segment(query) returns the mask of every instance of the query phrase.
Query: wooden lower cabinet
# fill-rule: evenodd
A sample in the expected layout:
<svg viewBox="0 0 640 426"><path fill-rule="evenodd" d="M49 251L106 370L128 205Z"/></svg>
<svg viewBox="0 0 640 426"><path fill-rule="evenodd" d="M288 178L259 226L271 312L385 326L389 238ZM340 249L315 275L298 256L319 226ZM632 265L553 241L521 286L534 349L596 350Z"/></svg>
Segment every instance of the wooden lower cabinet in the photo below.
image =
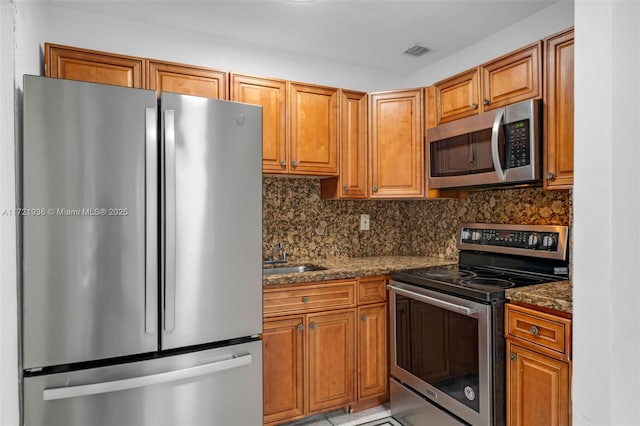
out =
<svg viewBox="0 0 640 426"><path fill-rule="evenodd" d="M507 372L508 424L513 426L542 425L560 425L564 426L570 424L569 408L570 401L569 394L569 364L525 348L508 340L507 349L510 358Z"/></svg>
<svg viewBox="0 0 640 426"><path fill-rule="evenodd" d="M571 318L566 314L560 316L517 305L507 304L505 310L505 330L507 346L507 426L534 426L538 425L561 426L571 425Z"/></svg>
<svg viewBox="0 0 640 426"><path fill-rule="evenodd" d="M305 316L290 317L265 320L263 327L263 364L264 420L265 424L301 417L304 413L304 338Z"/></svg>
<svg viewBox="0 0 640 426"><path fill-rule="evenodd" d="M358 354L357 358L358 366L358 401L374 397L386 397L388 386L388 352L387 331L388 327L387 312L387 303L358 307ZM377 405L377 401L372 399L372 405Z"/></svg>
<svg viewBox="0 0 640 426"><path fill-rule="evenodd" d="M341 280L291 285L265 290L264 295L265 316L263 337L264 349L263 361L264 425L274 425L288 422L318 413L348 407L352 412L388 402L388 308L386 290L387 276L377 276L353 280Z"/></svg>
<svg viewBox="0 0 640 426"><path fill-rule="evenodd" d="M355 391L355 308L345 311L313 314L308 316L307 346L308 350L307 366L308 370L308 413L311 414L335 407L345 406L354 401Z"/></svg>

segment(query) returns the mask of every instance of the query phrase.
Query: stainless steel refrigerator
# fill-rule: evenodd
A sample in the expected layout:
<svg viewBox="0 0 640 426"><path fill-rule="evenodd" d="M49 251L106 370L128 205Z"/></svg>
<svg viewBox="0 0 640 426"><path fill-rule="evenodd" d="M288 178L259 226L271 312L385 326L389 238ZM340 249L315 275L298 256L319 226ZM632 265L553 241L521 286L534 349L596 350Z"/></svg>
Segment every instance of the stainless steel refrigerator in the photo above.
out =
<svg viewBox="0 0 640 426"><path fill-rule="evenodd" d="M24 120L20 178L21 260L23 419L24 425L133 425L262 425L262 298L261 241L262 211L261 166L262 120L261 107L163 92L158 102L154 91L31 76L24 76Z"/></svg>

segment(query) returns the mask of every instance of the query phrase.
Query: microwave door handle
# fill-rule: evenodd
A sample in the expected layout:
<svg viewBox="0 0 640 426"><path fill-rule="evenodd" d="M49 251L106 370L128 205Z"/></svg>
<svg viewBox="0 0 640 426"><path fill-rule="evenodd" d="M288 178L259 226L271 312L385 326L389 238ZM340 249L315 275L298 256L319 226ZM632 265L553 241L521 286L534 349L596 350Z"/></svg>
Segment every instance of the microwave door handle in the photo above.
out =
<svg viewBox="0 0 640 426"><path fill-rule="evenodd" d="M500 162L500 158L498 150L498 145L499 131L502 124L503 119L505 111L502 107L498 112L494 120L492 128L491 146L492 154L492 158L495 170L498 177L501 182L506 181L506 175L504 171Z"/></svg>

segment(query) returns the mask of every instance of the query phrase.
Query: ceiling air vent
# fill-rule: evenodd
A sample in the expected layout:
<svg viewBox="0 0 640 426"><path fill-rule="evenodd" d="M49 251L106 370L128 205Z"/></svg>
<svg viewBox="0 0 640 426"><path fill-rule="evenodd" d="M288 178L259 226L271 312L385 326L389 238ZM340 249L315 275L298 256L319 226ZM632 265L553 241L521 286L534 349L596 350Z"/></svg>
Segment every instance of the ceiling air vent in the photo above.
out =
<svg viewBox="0 0 640 426"><path fill-rule="evenodd" d="M411 47L404 51L403 53L411 56L418 57L430 51L430 49L420 45L416 43Z"/></svg>

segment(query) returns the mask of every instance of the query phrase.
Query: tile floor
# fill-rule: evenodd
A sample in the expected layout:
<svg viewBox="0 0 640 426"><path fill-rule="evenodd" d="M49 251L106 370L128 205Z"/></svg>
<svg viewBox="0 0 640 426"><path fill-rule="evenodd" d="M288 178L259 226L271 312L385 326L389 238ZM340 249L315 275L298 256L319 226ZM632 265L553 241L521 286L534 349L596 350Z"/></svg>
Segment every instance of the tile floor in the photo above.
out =
<svg viewBox="0 0 640 426"><path fill-rule="evenodd" d="M390 411L387 404L375 407L352 414L346 413L342 410L339 410L321 414L301 420L289 423L283 426L402 426L390 417Z"/></svg>

